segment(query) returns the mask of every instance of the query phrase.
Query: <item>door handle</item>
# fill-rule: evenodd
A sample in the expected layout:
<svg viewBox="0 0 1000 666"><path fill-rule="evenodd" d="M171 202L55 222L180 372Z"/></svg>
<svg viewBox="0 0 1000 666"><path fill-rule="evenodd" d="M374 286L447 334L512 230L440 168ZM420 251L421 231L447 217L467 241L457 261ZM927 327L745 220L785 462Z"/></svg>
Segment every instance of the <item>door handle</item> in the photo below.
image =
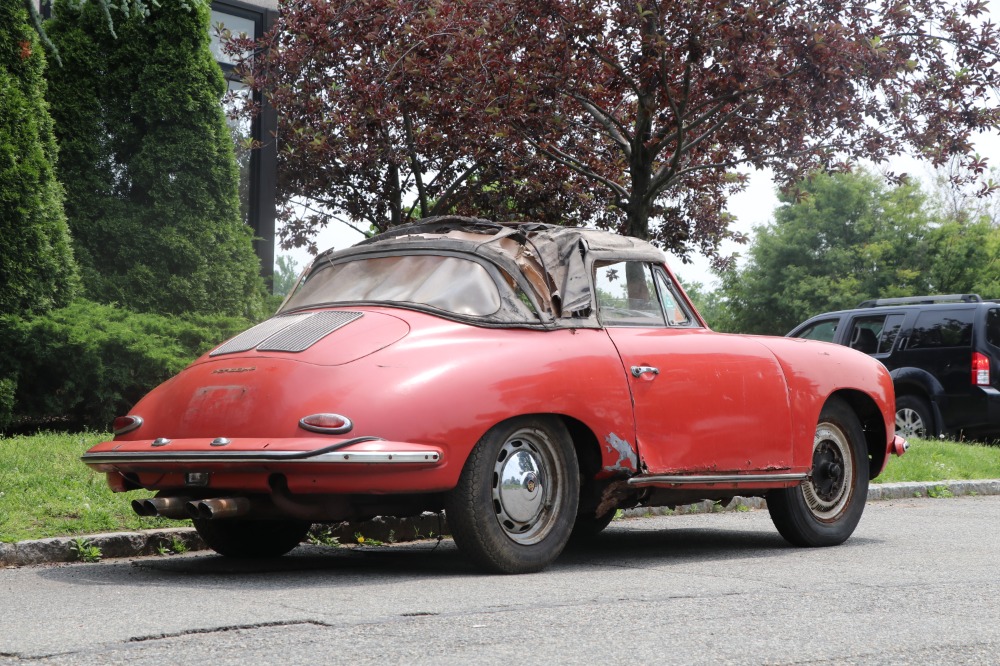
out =
<svg viewBox="0 0 1000 666"><path fill-rule="evenodd" d="M660 371L658 368L649 366L631 366L631 373L634 377L638 378L646 374L658 375Z"/></svg>

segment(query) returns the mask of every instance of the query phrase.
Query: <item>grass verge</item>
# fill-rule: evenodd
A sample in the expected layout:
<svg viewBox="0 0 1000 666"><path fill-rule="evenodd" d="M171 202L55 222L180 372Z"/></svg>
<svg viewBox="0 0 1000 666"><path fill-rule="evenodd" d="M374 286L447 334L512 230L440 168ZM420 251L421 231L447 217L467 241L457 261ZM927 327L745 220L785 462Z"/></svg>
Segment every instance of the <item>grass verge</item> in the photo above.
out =
<svg viewBox="0 0 1000 666"><path fill-rule="evenodd" d="M144 529L174 525L178 523L161 519L141 518L130 509L130 501L135 498L152 496L153 492L112 493L105 482L105 475L94 472L81 463L79 456L89 448L110 436L105 433L61 434L47 433L38 435L0 438L0 542L14 542L28 539Z"/></svg>
<svg viewBox="0 0 1000 666"><path fill-rule="evenodd" d="M1000 479L1000 446L942 440L926 440L917 439L910 441L911 446L905 455L900 458L892 457L885 470L874 482L879 483L887 483L911 481L925 482L953 480Z"/></svg>
<svg viewBox="0 0 1000 666"><path fill-rule="evenodd" d="M0 438L0 543L57 536L70 536L181 525L178 521L137 517L129 506L132 499L153 496L151 491L112 493L106 484L104 475L91 471L80 462L80 455L90 447L109 437L107 433L49 434ZM984 479L1000 478L1000 447L942 441L914 440L907 454L900 458L893 457L876 483Z"/></svg>

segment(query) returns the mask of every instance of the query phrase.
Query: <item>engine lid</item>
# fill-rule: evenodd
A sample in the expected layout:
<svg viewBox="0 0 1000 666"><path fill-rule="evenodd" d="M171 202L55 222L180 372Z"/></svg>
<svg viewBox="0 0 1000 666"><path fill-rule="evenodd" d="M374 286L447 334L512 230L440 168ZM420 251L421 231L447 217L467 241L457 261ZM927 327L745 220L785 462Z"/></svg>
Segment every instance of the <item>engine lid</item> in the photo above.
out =
<svg viewBox="0 0 1000 666"><path fill-rule="evenodd" d="M275 316L230 339L209 353L209 359L224 360L228 355L252 352L271 354L292 354L298 360L325 365L340 365L366 356L403 338L409 331L409 325L401 319L381 312L346 310L321 310ZM335 331L337 336L328 338Z"/></svg>

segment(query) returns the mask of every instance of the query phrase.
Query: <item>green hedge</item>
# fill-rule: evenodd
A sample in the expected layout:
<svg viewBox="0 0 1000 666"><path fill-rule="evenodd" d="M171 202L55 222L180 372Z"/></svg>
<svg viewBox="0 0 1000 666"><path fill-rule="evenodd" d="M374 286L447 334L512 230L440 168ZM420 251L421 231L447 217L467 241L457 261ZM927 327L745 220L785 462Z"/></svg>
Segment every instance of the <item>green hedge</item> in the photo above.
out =
<svg viewBox="0 0 1000 666"><path fill-rule="evenodd" d="M182 317L139 314L118 307L78 301L67 307L32 317L0 316L0 346L5 352L0 358L0 430L41 425L56 429L84 427L107 430L115 416L123 414L148 391L182 369L194 359L220 342L249 327L252 323L240 318L204 315Z"/></svg>

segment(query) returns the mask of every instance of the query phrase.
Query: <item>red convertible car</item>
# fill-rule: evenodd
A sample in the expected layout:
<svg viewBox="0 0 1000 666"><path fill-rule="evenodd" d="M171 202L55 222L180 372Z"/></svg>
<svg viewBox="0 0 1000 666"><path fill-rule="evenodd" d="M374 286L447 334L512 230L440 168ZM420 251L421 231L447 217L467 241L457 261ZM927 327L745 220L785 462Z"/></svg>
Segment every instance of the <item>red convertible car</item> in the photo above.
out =
<svg viewBox="0 0 1000 666"><path fill-rule="evenodd" d="M508 225L448 216L401 228L315 259L275 316L220 345L147 395L114 425L115 438L89 449L82 460L107 476L112 490L154 489L156 497L132 502L139 514L191 519L210 548L230 557L278 556L297 546L313 523L443 511L459 548L485 570L509 573L538 571L554 561L571 537L586 538L606 527L618 509L763 495L778 531L794 545L828 547L848 539L862 515L869 480L881 472L890 454L902 454L907 443L894 435L894 393L888 373L879 362L846 347L797 339L718 334L708 329L664 263L663 254L648 243L600 231L538 224Z"/></svg>

